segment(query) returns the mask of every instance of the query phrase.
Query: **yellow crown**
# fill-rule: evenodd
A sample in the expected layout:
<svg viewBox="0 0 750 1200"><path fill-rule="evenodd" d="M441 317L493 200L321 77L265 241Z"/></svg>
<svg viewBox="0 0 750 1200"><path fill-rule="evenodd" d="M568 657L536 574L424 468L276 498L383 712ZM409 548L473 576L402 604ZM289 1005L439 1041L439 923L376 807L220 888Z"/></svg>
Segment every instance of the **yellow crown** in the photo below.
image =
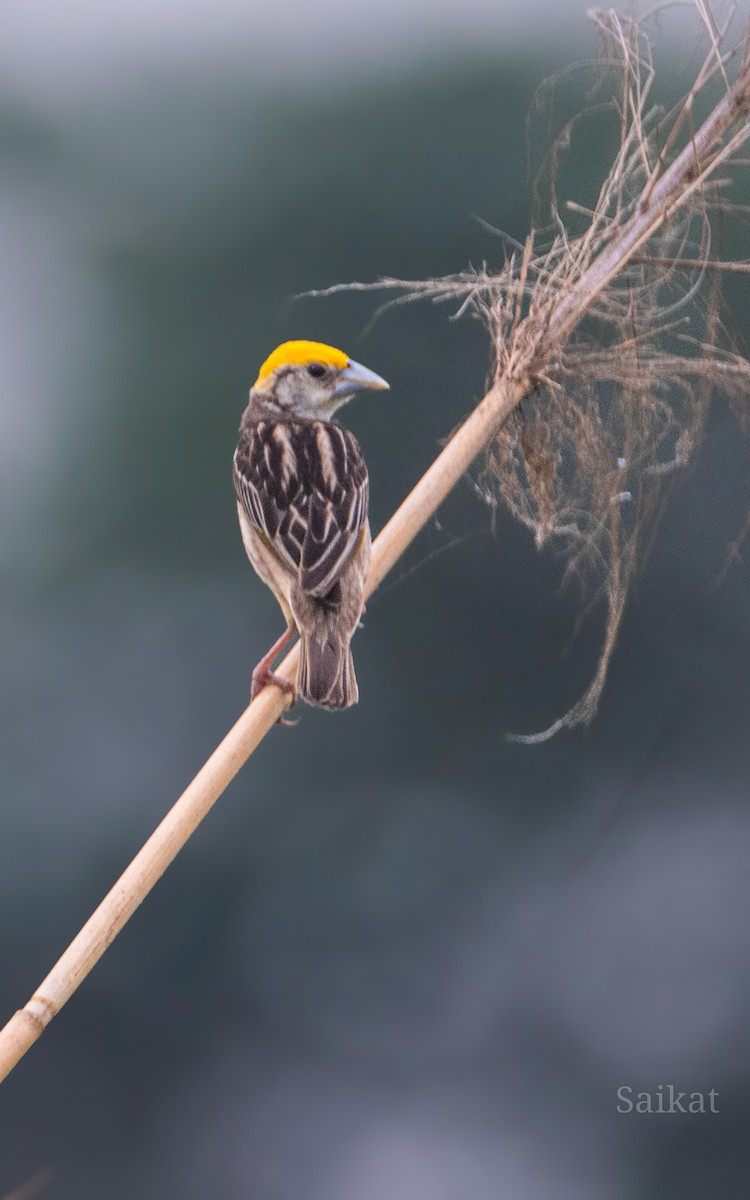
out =
<svg viewBox="0 0 750 1200"><path fill-rule="evenodd" d="M312 341L287 341L276 348L261 366L256 382L256 386L282 366L295 365L306 365L314 361L344 369L349 361L348 356L341 351L328 345Z"/></svg>

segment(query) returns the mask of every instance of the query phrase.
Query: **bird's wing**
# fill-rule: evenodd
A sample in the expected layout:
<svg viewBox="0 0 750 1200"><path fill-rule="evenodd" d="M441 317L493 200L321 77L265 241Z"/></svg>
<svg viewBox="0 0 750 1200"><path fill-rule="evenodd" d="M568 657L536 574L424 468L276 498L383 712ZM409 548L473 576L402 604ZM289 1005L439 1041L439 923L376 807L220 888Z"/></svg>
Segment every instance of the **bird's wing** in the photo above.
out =
<svg viewBox="0 0 750 1200"><path fill-rule="evenodd" d="M358 443L352 434L338 425L324 421L275 422L259 420L244 429L234 460L234 483L237 496L247 516L268 541L281 560L298 578L302 590L320 598L330 593L366 525L368 512L368 474Z"/></svg>

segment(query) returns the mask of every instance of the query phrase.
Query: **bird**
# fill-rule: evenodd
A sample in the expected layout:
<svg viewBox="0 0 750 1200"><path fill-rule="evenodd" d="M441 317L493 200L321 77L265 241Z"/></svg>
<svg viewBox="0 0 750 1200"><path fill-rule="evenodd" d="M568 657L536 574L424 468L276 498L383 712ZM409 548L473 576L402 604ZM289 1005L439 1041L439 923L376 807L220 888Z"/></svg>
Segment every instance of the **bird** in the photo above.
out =
<svg viewBox="0 0 750 1200"><path fill-rule="evenodd" d="M241 419L238 443L233 458L233 479L241 534L247 556L261 580L272 590L284 616L287 628L253 670L251 700L269 683L311 704L336 711L357 703L359 693L350 644L364 609L364 588L371 556L371 536L368 515L369 478L360 447L353 434L333 420L335 411L360 391L386 391L390 386L383 378L336 348L317 341L285 341L262 363ZM271 669L275 658L299 632L302 647L295 685Z"/></svg>

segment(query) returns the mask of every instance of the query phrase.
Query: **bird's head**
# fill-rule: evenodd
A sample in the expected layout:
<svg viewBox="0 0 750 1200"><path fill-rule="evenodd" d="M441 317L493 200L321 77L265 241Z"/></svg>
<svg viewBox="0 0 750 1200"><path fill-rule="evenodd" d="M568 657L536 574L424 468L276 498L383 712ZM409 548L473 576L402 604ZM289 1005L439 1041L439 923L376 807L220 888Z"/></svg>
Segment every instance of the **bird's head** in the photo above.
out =
<svg viewBox="0 0 750 1200"><path fill-rule="evenodd" d="M313 419L329 419L338 408L356 393L363 390L385 390L390 386L383 378L331 346L311 341L288 341L279 346L264 362L251 392L251 399L280 416L295 416Z"/></svg>

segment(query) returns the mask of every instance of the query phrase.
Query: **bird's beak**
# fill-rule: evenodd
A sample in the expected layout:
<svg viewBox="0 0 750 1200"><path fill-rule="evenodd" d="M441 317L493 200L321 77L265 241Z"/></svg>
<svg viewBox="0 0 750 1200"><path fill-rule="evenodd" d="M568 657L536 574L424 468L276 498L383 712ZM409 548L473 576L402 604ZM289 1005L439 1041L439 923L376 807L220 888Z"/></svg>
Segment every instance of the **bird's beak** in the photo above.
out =
<svg viewBox="0 0 750 1200"><path fill-rule="evenodd" d="M338 402L347 399L357 392L364 390L388 390L390 385L381 377L371 370L353 360L349 360L347 367L340 373L332 395L333 400Z"/></svg>

